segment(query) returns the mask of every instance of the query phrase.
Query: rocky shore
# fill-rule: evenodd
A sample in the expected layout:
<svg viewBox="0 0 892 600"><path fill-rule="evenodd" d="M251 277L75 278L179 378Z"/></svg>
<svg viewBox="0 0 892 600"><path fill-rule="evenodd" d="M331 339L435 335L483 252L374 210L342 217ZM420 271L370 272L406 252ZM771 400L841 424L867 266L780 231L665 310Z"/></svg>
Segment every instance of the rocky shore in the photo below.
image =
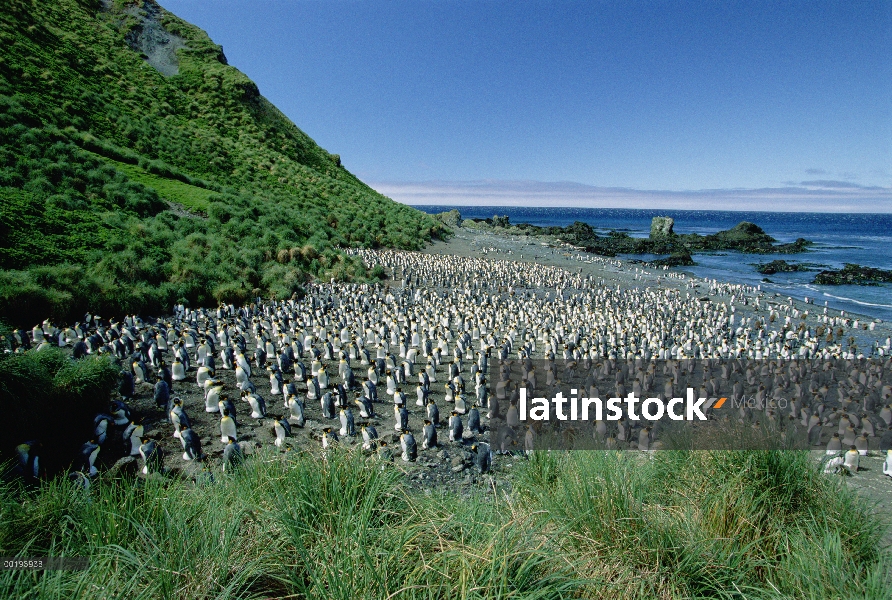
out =
<svg viewBox="0 0 892 600"><path fill-rule="evenodd" d="M848 263L842 269L836 270L824 270L817 274L813 283L823 285L864 285L868 286L877 285L881 283L892 283L892 271Z"/></svg>
<svg viewBox="0 0 892 600"><path fill-rule="evenodd" d="M495 216L489 219L470 219L462 221L459 217L457 222L466 227L487 230L508 235L551 236L558 240L599 256L613 257L622 254L654 254L670 256L657 264L672 266L690 266L694 264L691 253L730 250L751 254L785 254L806 252L812 241L800 238L791 243L780 244L756 224L744 221L732 228L707 235L692 234L677 234L674 230L674 220L670 217L653 217L649 238L634 238L627 233L619 231L610 231L605 235L599 235L591 225L578 221L564 227L554 226L542 227L526 223L512 224L507 216ZM441 220L455 222L455 210L441 215Z"/></svg>

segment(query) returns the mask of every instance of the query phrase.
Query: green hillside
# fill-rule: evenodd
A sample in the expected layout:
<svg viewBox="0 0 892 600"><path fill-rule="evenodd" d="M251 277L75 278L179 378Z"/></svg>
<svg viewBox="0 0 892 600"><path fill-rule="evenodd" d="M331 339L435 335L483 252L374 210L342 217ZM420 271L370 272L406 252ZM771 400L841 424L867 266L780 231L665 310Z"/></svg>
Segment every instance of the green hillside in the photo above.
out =
<svg viewBox="0 0 892 600"><path fill-rule="evenodd" d="M363 265L336 250L340 246L417 248L444 231L431 217L383 197L357 179L265 99L251 80L228 64L222 51L203 31L169 13L150 0L55 0L51 2L7 0L0 14L0 269L0 317L27 327L46 317L73 320L89 309L103 314L165 311L180 300L195 306L242 300L255 296L287 298L311 278L366 278Z"/></svg>

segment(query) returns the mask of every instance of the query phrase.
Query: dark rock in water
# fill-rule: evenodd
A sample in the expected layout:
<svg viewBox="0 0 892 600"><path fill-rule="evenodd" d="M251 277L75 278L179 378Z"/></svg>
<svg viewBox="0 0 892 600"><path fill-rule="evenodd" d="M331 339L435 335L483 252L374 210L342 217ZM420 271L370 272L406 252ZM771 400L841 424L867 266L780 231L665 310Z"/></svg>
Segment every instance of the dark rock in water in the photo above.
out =
<svg viewBox="0 0 892 600"><path fill-rule="evenodd" d="M775 260L768 263L761 263L755 266L758 273L769 275L781 272L795 272L808 270L803 265L795 263L789 263L784 260Z"/></svg>
<svg viewBox="0 0 892 600"><path fill-rule="evenodd" d="M653 261L652 264L656 266L667 266L671 267L684 266L692 266L696 265L695 261L692 259L691 254L685 249L673 253L668 257Z"/></svg>
<svg viewBox="0 0 892 600"><path fill-rule="evenodd" d="M674 228L674 218L658 216L657 217L653 217L650 232L650 238L668 237L674 235L673 226Z"/></svg>
<svg viewBox="0 0 892 600"><path fill-rule="evenodd" d="M813 282L814 284L827 285L865 285L869 286L892 282L892 271L857 265L858 264L846 263L842 269L838 270L824 270L817 274Z"/></svg>

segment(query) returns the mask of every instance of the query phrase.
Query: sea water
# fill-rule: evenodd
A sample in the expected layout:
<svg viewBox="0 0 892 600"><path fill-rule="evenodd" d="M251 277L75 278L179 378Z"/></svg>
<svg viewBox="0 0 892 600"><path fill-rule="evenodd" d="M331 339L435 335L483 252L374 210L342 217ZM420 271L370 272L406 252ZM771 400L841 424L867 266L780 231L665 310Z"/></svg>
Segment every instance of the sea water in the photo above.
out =
<svg viewBox="0 0 892 600"><path fill-rule="evenodd" d="M458 209L463 218L490 218L495 215L507 215L513 224L525 222L541 226L565 226L577 221L588 223L601 235L613 230L627 233L633 237L648 237L653 216L670 216L675 220L674 231L679 234L696 233L703 235L731 228L742 221L753 222L782 244L802 237L815 243L806 253L755 255L728 251L694 254L695 266L675 269L699 277L761 286L763 291L801 299L808 297L814 299L815 305L869 316L887 321L892 320L892 283L873 286L819 286L811 283L816 273L823 269L838 269L848 262L892 271L892 214L755 212L731 211L573 208L557 207L529 207L415 206L430 214ZM756 271L755 265L777 259L815 264L814 270L765 276ZM622 258L654 259L623 254ZM772 283L762 282L767 277Z"/></svg>

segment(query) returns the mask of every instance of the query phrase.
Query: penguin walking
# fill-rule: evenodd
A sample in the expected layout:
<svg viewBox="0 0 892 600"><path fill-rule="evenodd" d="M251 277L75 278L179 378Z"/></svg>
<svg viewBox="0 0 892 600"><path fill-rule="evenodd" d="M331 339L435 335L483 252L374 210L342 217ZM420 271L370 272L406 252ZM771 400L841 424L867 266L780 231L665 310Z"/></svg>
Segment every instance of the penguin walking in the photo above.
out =
<svg viewBox="0 0 892 600"><path fill-rule="evenodd" d="M422 449L436 448L437 444L437 435L436 428L430 420L426 419L425 418L423 428L423 434Z"/></svg>
<svg viewBox="0 0 892 600"><path fill-rule="evenodd" d="M274 418L273 428L273 432L276 437L275 444L277 447L281 447L285 442L285 438L291 437L291 428L287 419L283 418L282 419Z"/></svg>
<svg viewBox="0 0 892 600"><path fill-rule="evenodd" d="M408 429L404 429L400 437L400 442L402 450L402 454L401 457L404 462L414 462L417 458L417 445L414 437Z"/></svg>
<svg viewBox="0 0 892 600"><path fill-rule="evenodd" d="M192 460L200 460L203 456L200 439L198 435L189 427L185 425L181 425L180 435L180 439L184 449L183 460L189 461Z"/></svg>
<svg viewBox="0 0 892 600"><path fill-rule="evenodd" d="M150 473L160 472L163 466L163 457L164 453L162 448L153 440L149 438L143 438L142 443L139 448L139 452L143 459L144 463L142 472L147 475Z"/></svg>
<svg viewBox="0 0 892 600"><path fill-rule="evenodd" d="M224 408L222 414L220 423L221 439L222 443L227 444L230 439L235 440L237 439L236 426L235 420L231 417L228 409Z"/></svg>

